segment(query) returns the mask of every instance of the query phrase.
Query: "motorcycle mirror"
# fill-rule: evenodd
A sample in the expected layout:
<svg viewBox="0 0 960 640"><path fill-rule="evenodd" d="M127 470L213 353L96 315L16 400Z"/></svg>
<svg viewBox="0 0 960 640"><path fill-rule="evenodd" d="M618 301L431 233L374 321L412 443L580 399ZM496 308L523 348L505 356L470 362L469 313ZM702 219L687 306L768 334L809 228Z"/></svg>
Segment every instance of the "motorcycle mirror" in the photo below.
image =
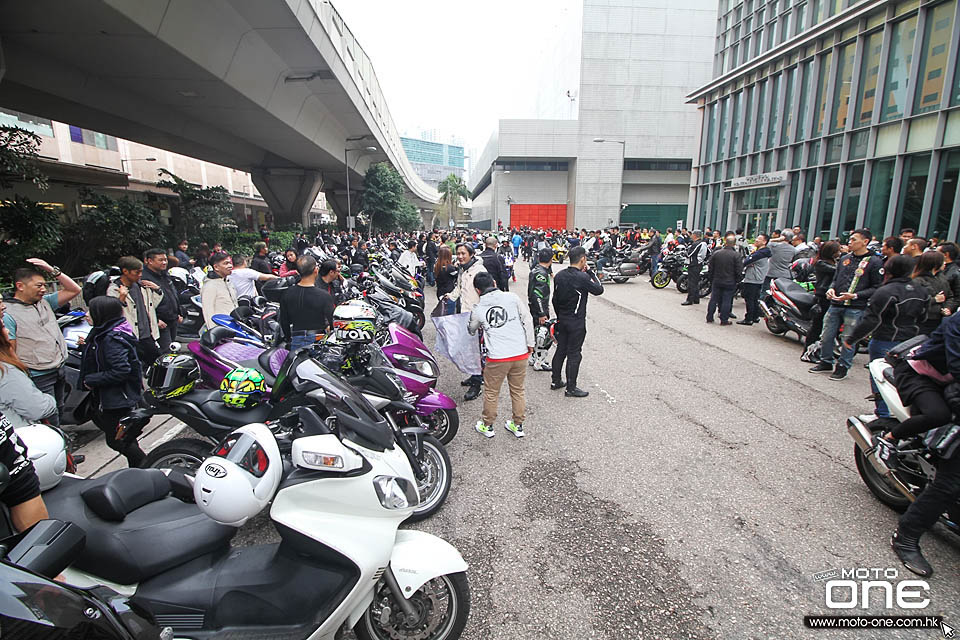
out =
<svg viewBox="0 0 960 640"><path fill-rule="evenodd" d="M300 437L293 441L291 458L295 466L304 469L341 473L348 473L363 467L363 457L357 453L349 449L333 434Z"/></svg>

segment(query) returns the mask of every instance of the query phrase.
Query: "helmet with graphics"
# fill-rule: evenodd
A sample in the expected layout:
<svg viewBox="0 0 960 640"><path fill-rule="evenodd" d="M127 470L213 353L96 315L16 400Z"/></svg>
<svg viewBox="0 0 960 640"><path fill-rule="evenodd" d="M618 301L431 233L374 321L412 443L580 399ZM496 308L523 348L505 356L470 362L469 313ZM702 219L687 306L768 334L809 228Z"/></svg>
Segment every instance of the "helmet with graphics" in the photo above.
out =
<svg viewBox="0 0 960 640"><path fill-rule="evenodd" d="M341 343L351 343L368 344L374 342L376 335L376 325L377 313L370 305L341 304L335 308L333 316L333 331L336 342Z"/></svg>
<svg viewBox="0 0 960 640"><path fill-rule="evenodd" d="M223 379L220 386L221 398L225 405L232 408L242 409L256 406L262 399L266 392L265 380L261 372L255 369L247 367L239 367L230 371Z"/></svg>

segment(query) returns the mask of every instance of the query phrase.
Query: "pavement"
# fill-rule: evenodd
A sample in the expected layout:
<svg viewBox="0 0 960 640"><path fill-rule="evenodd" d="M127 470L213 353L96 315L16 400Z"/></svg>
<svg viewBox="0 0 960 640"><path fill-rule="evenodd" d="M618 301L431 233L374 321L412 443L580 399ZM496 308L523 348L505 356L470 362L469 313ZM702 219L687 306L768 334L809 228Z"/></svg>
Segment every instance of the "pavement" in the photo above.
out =
<svg viewBox="0 0 960 640"><path fill-rule="evenodd" d="M444 359L440 388L460 404L460 433L448 446L455 477L450 496L438 515L416 526L455 544L468 561L473 610L463 638L481 640L556 639L807 638L819 633L803 627L804 614L942 615L947 623L960 627L960 539L939 526L923 538L923 549L937 572L928 581L929 606L920 610L883 609L879 589L873 590L869 609L827 610L824 583L813 576L822 571L863 567L897 570L899 580L913 578L894 557L888 543L898 515L874 499L858 476L843 419L870 410L865 356L858 356L847 380L838 383L808 372L795 339L771 335L762 324L749 327L704 324L705 306L680 307L683 297L672 287L656 291L642 278L620 285L610 283L602 297L591 299L580 384L591 396L578 400L549 389L550 374L528 370L526 437L518 440L501 427L508 414L499 417L495 439L485 439L472 430L480 411L480 400L463 404L462 374ZM824 633L831 638L942 638L938 630L866 630ZM278 541L265 515L247 523L236 539L237 545ZM103 452L102 437L83 448L88 458L80 470L101 472L123 464ZM143 439L147 450L183 426L158 421ZM518 263L518 281L511 288L525 298L527 266ZM499 405L509 411L509 397L504 388ZM433 345L434 333L428 325L426 344Z"/></svg>

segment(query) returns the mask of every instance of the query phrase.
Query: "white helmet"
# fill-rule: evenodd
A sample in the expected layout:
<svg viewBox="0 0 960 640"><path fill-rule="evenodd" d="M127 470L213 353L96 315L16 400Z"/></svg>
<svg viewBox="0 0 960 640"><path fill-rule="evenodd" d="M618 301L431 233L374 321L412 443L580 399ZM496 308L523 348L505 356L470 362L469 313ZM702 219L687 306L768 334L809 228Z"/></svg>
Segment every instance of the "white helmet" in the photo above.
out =
<svg viewBox="0 0 960 640"><path fill-rule="evenodd" d="M194 496L196 503L207 516L222 524L238 527L260 512L274 496L281 479L283 463L275 437L264 424L250 424L236 430L227 437L214 456L204 460L197 472L194 484Z"/></svg>
<svg viewBox="0 0 960 640"><path fill-rule="evenodd" d="M58 430L43 424L32 424L14 429L16 434L23 442L27 449L27 456L33 464L39 480L41 492L57 486L65 472L67 464L67 448L65 439Z"/></svg>

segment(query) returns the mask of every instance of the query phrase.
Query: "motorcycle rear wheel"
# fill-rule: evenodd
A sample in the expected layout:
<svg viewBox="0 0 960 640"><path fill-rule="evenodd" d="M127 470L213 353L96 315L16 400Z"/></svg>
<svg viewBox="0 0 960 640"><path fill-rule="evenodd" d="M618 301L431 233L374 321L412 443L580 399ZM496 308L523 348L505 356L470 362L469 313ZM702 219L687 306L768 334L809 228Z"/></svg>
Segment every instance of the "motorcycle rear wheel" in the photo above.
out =
<svg viewBox="0 0 960 640"><path fill-rule="evenodd" d="M683 294L689 293L688 278L687 274L681 274L677 280L676 285L677 290Z"/></svg>
<svg viewBox="0 0 960 640"><path fill-rule="evenodd" d="M414 309L410 312L413 314L418 327L421 331L425 325L425 315L423 310L419 309Z"/></svg>
<svg viewBox="0 0 960 640"><path fill-rule="evenodd" d="M899 512L905 511L910 502L902 493L888 483L885 478L878 473L866 458L858 446L854 445L855 463L861 478L875 497L883 503Z"/></svg>
<svg viewBox="0 0 960 640"><path fill-rule="evenodd" d="M657 289L662 289L669 285L671 278L666 272L661 270L656 273L653 277L651 281L652 286Z"/></svg>
<svg viewBox="0 0 960 640"><path fill-rule="evenodd" d="M769 318L764 318L765 323L768 330L775 335L782 335L787 332L788 328L782 321L777 318L773 319Z"/></svg>
<svg viewBox="0 0 960 640"><path fill-rule="evenodd" d="M213 450L213 445L209 442L193 438L183 438L169 441L160 445L149 452L141 465L141 468L177 468L182 470L186 473L195 473L205 459L211 455Z"/></svg>
<svg viewBox="0 0 960 640"><path fill-rule="evenodd" d="M710 295L712 288L712 281L706 278L701 277L699 288L699 296L702 298L708 297Z"/></svg>
<svg viewBox="0 0 960 640"><path fill-rule="evenodd" d="M466 625L470 609L470 595L466 572L439 576L429 581L409 598L420 617L413 627L406 624L390 590L382 580L376 585L373 601L353 629L360 640L390 640L394 638L403 638L431 640L454 640L460 637ZM385 606L389 608L388 620L382 621ZM441 620L434 620L433 616L440 616Z"/></svg>
<svg viewBox="0 0 960 640"><path fill-rule="evenodd" d="M431 516L441 508L449 493L452 481L452 467L450 459L445 447L434 436L424 436L422 440L418 459L425 472L425 478L417 480L419 494L421 502L414 512L404 521L409 523L421 521Z"/></svg>

